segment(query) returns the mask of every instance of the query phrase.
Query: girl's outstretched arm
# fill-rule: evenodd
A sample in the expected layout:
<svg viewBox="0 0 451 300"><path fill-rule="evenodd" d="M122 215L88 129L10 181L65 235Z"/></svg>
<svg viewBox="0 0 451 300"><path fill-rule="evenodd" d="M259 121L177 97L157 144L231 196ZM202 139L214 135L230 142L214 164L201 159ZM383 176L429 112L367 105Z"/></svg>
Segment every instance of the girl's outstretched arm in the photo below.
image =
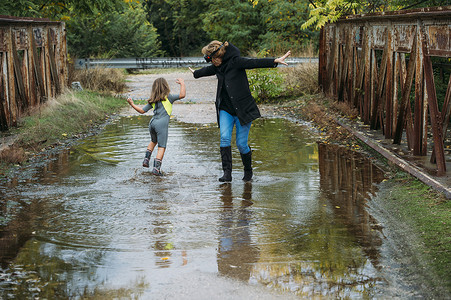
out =
<svg viewBox="0 0 451 300"><path fill-rule="evenodd" d="M186 87L184 81L184 79L182 78L177 78L176 81L176 83L180 84L180 88L179 99L181 99L185 98L186 94Z"/></svg>
<svg viewBox="0 0 451 300"><path fill-rule="evenodd" d="M146 112L143 109L134 104L133 100L129 97L128 99L127 97L127 102L139 113L143 114Z"/></svg>

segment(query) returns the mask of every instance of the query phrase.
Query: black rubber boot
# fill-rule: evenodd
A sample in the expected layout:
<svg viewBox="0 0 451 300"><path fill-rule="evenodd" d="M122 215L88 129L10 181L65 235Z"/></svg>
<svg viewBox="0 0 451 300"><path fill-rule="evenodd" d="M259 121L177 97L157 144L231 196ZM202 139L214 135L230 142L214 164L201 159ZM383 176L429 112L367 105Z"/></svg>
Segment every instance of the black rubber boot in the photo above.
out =
<svg viewBox="0 0 451 300"><path fill-rule="evenodd" d="M223 176L218 180L221 182L228 182L232 181L232 157L231 146L227 147L220 147L221 158L222 162L222 168L224 172Z"/></svg>
<svg viewBox="0 0 451 300"><path fill-rule="evenodd" d="M242 161L244 168L244 176L242 180L248 182L246 181L251 181L253 176L252 161L252 150L245 154L242 154L240 153Z"/></svg>
<svg viewBox="0 0 451 300"><path fill-rule="evenodd" d="M148 169L149 165L149 161L152 153L152 151L148 149L146 151L145 157L143 161L143 167L147 167Z"/></svg>
<svg viewBox="0 0 451 300"><path fill-rule="evenodd" d="M152 173L153 174L157 176L161 176L164 174L161 171L161 167L162 161L159 159L155 158L154 161Z"/></svg>

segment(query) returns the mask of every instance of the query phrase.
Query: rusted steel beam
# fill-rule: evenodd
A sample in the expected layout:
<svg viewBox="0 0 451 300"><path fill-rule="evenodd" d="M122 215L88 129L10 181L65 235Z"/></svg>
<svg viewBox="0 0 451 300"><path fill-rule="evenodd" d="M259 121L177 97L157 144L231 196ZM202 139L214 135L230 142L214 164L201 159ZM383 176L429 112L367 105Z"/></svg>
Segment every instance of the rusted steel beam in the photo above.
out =
<svg viewBox="0 0 451 300"><path fill-rule="evenodd" d="M372 113L376 104L376 99L377 95L376 94L379 81L378 78L378 68L376 55L376 51L372 50L370 73L371 73L370 82L370 91L367 105L368 107L368 123L365 124L370 124L371 116Z"/></svg>
<svg viewBox="0 0 451 300"><path fill-rule="evenodd" d="M42 97L46 97L46 95L44 85L43 72L42 72L40 60L37 49L37 45L39 45L36 38L35 37L37 31L33 31L33 33L31 36L31 45L33 57L33 72L36 79L36 88L39 93L40 98ZM42 46L42 41L40 41L40 42Z"/></svg>
<svg viewBox="0 0 451 300"><path fill-rule="evenodd" d="M367 56L367 52L371 50L369 50L369 45L365 41L369 38L365 32L363 37L362 38L362 51L358 66L357 67L358 72L357 79L356 89L357 89L354 100L354 106L359 109L362 115L362 98L364 86L365 63L365 61Z"/></svg>
<svg viewBox="0 0 451 300"><path fill-rule="evenodd" d="M395 132L394 139L393 143L400 144L405 121L406 107L408 104L412 83L414 75L414 71L416 63L416 60L411 58L416 57L417 51L417 40L416 35L413 43L412 52L408 64L405 82L403 86L401 101L399 105L399 110L396 130Z"/></svg>
<svg viewBox="0 0 451 300"><path fill-rule="evenodd" d="M434 147L436 158L436 162L439 173L444 174L446 171L446 161L444 153L444 146L443 141L444 139L442 130L443 128L442 123L442 119L438 108L434 78L431 59L428 52L427 45L427 40L424 31L424 26L421 27L422 45L424 65L424 70L426 82L427 98L430 115L432 131L433 133Z"/></svg>
<svg viewBox="0 0 451 300"><path fill-rule="evenodd" d="M414 114L414 140L413 151L414 155L422 155L423 151L424 125L425 120L423 116L424 114L424 86L423 63L423 59L422 50L419 39L417 39L418 47L417 55L410 58L416 60L415 83L415 91ZM419 33L419 28L417 28L416 37Z"/></svg>
<svg viewBox="0 0 451 300"><path fill-rule="evenodd" d="M411 105L407 105L406 120L406 126L405 124L407 141L409 149L413 150L414 138L413 120L412 116ZM398 53L398 55L400 59L400 64L399 66L400 70L399 81L400 91L402 92L405 82L407 71L405 55L404 53ZM396 117L399 113L399 104L397 101L398 105L398 107L395 115ZM395 123L394 128L397 128L397 118L395 118Z"/></svg>
<svg viewBox="0 0 451 300"><path fill-rule="evenodd" d="M21 113L27 106L27 104L28 100L26 94L25 87L23 79L21 64L21 62L18 55L15 40L15 34L13 31L12 35L13 39L12 44L12 54L13 58L14 76L16 89L19 97L21 101L20 103Z"/></svg>
<svg viewBox="0 0 451 300"><path fill-rule="evenodd" d="M5 35L7 43L6 47L7 58L5 67L2 71L6 68L7 80L7 106L9 114L8 114L7 118L10 127L17 126L17 120L19 113L16 100L16 91L14 75L14 66L12 52L12 28L10 27L5 30Z"/></svg>
<svg viewBox="0 0 451 300"><path fill-rule="evenodd" d="M58 34L59 38L57 44L59 49L58 54L59 77L60 81L60 88L61 90L66 86L68 77L67 58L67 52L66 31L65 24L63 21L58 28L59 28Z"/></svg>
<svg viewBox="0 0 451 300"><path fill-rule="evenodd" d="M443 128L442 133L443 131L443 136L445 139L450 120L451 110L451 74L450 76L444 101L443 106L441 113ZM435 150L434 148L431 155L431 160L430 158L431 163L436 163L436 159Z"/></svg>
<svg viewBox="0 0 451 300"><path fill-rule="evenodd" d="M392 34L392 28L391 23L387 28L387 38L386 42L387 48L386 67L385 84L385 92L384 96L385 102L385 125L386 123L385 132L385 137L388 139L393 138L393 125L394 121L393 121L395 114L394 115L393 104L393 55L394 57ZM384 105L384 103L381 104Z"/></svg>
<svg viewBox="0 0 451 300"><path fill-rule="evenodd" d="M357 49L354 45L352 48L352 54L350 64L351 64L350 71L349 89L349 93L348 97L349 97L348 103L351 107L353 106L356 92L357 78L357 74L358 70L357 66L358 56L358 51Z"/></svg>
<svg viewBox="0 0 451 300"><path fill-rule="evenodd" d="M369 117L371 98L372 89L371 82L371 60L372 56L371 43L371 37L373 37L369 35L369 26L365 26L366 28L365 32L367 32L367 37L368 37L365 41L365 54L366 56L364 60L364 87L363 110L363 120L364 124L369 124Z"/></svg>
<svg viewBox="0 0 451 300"><path fill-rule="evenodd" d="M4 131L9 129L7 117L7 111L6 92L5 81L4 76L0 76L0 130ZM0 52L0 69L3 70L4 58L4 54Z"/></svg>
<svg viewBox="0 0 451 300"><path fill-rule="evenodd" d="M49 38L48 44L49 58L50 72L53 85L54 83L56 94L59 94L61 90L60 88L60 84L57 70L55 54L54 49L55 39L54 32L50 27L48 30L48 40Z"/></svg>
<svg viewBox="0 0 451 300"><path fill-rule="evenodd" d="M375 102L373 106L373 111L371 117L371 129L377 129L377 122L378 118L380 115L381 108L383 104L382 94L385 81L385 76L387 69L388 43L387 43L382 55L382 59L381 64L379 69L379 73L376 79L378 84L377 85L377 90L375 100Z"/></svg>
<svg viewBox="0 0 451 300"><path fill-rule="evenodd" d="M339 75L340 81L339 79L338 95L338 99L342 99L347 102L348 102L348 98L347 81L349 77L348 76L350 66L350 62L352 53L351 48L352 50L352 37L350 33L347 33L346 42L345 47L340 49L343 49L342 62L342 66L340 69Z"/></svg>
<svg viewBox="0 0 451 300"><path fill-rule="evenodd" d="M335 67L337 63L336 61L338 56L337 51L338 53L338 48L337 44L338 44L336 36L336 30L334 30L332 34L333 34L332 43L331 57L329 60L327 68L328 75L327 82L328 94L331 95L336 95L335 89L336 85L335 83L334 85L334 78L336 78L335 74L336 72L336 67Z"/></svg>

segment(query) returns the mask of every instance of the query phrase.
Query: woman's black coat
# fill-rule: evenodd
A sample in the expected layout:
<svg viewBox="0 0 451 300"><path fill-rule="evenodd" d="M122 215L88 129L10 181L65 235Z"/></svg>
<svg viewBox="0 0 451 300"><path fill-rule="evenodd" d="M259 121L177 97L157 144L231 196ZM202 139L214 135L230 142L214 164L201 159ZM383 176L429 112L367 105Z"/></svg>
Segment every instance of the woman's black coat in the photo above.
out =
<svg viewBox="0 0 451 300"><path fill-rule="evenodd" d="M274 63L274 58L270 58L254 59L241 57L239 49L230 43L222 60L222 64L218 67L211 65L194 71L194 77L197 78L208 76L217 75L218 81L216 100L216 110L219 127L219 110L221 98L220 96L222 88L225 87L229 96L234 109L241 125L243 125L260 117L260 112L255 101L252 96L250 91L248 79L245 70L247 69L276 67L278 63Z"/></svg>

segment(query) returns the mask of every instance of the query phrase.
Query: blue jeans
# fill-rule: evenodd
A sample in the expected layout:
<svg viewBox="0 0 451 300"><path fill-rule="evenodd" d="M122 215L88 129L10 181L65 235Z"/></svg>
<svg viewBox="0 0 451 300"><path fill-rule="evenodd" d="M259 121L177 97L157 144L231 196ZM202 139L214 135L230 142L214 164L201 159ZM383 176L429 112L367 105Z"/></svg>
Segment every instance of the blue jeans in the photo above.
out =
<svg viewBox="0 0 451 300"><path fill-rule="evenodd" d="M246 123L248 124L241 125L239 120L237 116L233 116L223 110L219 110L220 135L220 147L226 147L231 146L231 142L233 127L236 126L236 144L238 149L241 154L246 154L250 151L250 147L248 145L248 137L252 122Z"/></svg>

